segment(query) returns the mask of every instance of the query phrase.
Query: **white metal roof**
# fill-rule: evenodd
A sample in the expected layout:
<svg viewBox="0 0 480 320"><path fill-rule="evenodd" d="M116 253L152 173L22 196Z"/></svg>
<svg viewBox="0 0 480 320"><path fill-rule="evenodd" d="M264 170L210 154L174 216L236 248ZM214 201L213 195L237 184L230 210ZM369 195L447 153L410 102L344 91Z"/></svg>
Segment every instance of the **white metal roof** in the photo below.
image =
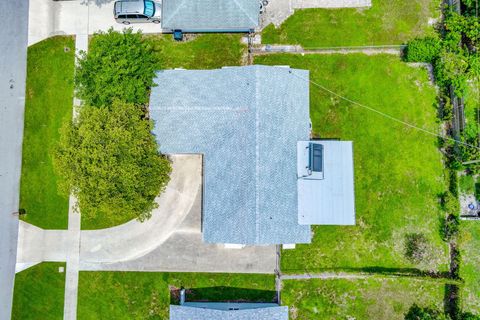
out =
<svg viewBox="0 0 480 320"><path fill-rule="evenodd" d="M352 141L317 140L315 141L298 141L297 148L298 222L302 225L355 225L354 179L353 158L353 150ZM308 166L309 152L308 147L310 143L319 144L323 145L323 170L322 174L315 172L311 173L306 170Z"/></svg>

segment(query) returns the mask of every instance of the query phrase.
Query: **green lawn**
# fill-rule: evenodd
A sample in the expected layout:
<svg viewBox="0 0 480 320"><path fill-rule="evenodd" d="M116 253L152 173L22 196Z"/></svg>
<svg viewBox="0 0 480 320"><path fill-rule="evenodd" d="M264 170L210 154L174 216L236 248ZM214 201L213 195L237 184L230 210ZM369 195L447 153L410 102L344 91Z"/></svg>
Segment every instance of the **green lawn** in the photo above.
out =
<svg viewBox="0 0 480 320"><path fill-rule="evenodd" d="M429 26L429 18L435 18L440 15L439 6L440 0L414 0L410 1L402 0L391 1L385 0L372 0L372 7L368 9L312 9L298 10L276 30L272 24L263 30L262 42L268 44L299 44L308 48L331 46L357 46L372 45L401 44L415 37L433 33L433 27Z"/></svg>
<svg viewBox="0 0 480 320"><path fill-rule="evenodd" d="M161 35L147 36L155 39L156 44L155 48L159 55L162 69L182 68L189 69L209 69L220 68L224 66L230 66L241 65L246 54L246 46L240 42L242 34L204 34L202 35L195 35L193 39L187 41L179 42L173 40L172 35Z"/></svg>
<svg viewBox="0 0 480 320"><path fill-rule="evenodd" d="M462 257L462 262L460 270L460 275L465 283L462 292L462 303L464 311L480 314L480 225L479 221L461 221L461 229L460 246Z"/></svg>
<svg viewBox="0 0 480 320"><path fill-rule="evenodd" d="M418 280L405 278L391 279L372 279L359 279L349 280L343 279L284 281L282 293L282 304L289 306L291 320L330 319L386 319L391 320L404 319L404 315L414 302L423 307L431 307L440 311L443 310L444 285L440 282Z"/></svg>
<svg viewBox="0 0 480 320"><path fill-rule="evenodd" d="M242 300L271 302L275 296L274 276L250 274L246 275L232 274L173 273L121 272L80 272L78 318L83 320L94 319L168 319L168 310L170 303L178 303L178 289L182 287L193 290L187 294L187 300L207 300L211 301L228 300ZM171 289L174 294L170 295Z"/></svg>
<svg viewBox="0 0 480 320"><path fill-rule="evenodd" d="M354 151L356 208L356 226L317 226L313 228L314 236L312 245L297 245L297 250L283 250L282 261L282 271L289 272L313 271L323 269L362 269L375 267L377 271L394 271L399 268L417 268L425 270L446 270L448 259L446 244L441 240L439 219L443 213L439 207L438 194L446 190L440 153L435 146L436 138L391 121L372 112L343 101L310 85L310 112L314 135L325 138L337 138L354 141ZM340 55L309 55L305 56L282 54L256 57L256 64L285 65L310 70L310 79L342 95L382 111L393 116L436 132L439 128L436 122L436 90L429 84L425 70L408 66L396 57L387 55L369 56L360 54ZM423 233L428 240L427 258L415 265L405 258L405 239L408 233Z"/></svg>
<svg viewBox="0 0 480 320"><path fill-rule="evenodd" d="M63 273L59 273L59 267L65 267L65 263L42 263L16 274L15 281L13 306L12 315L12 320L41 319L49 319L47 320L63 319L64 298L65 276L65 268Z"/></svg>
<svg viewBox="0 0 480 320"><path fill-rule="evenodd" d="M26 216L22 217L25 221L46 229L66 229L68 218L68 198L57 194L57 178L54 172L52 162L52 151L59 138L59 129L63 121L70 121L72 112L74 60L74 39L70 37L54 37L34 45L28 48L28 56L25 117L20 202L20 207L26 210Z"/></svg>

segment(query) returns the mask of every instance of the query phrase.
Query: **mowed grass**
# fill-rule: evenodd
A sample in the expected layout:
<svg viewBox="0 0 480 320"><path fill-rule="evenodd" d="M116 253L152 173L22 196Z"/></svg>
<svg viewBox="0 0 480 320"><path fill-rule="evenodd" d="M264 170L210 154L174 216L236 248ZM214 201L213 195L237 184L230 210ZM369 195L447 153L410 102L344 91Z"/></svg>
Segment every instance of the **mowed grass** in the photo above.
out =
<svg viewBox="0 0 480 320"><path fill-rule="evenodd" d="M444 284L430 280L420 280L408 278L382 279L374 278L367 279L320 279L296 281L283 281L282 304L289 306L290 320L331 319L354 319L358 320L381 319L389 320L404 319L404 315L414 303L422 307L428 307L443 311Z"/></svg>
<svg viewBox="0 0 480 320"><path fill-rule="evenodd" d="M235 66L243 64L247 49L246 45L241 43L242 34L205 34L201 35L195 35L189 40L180 42L174 41L172 35L150 35L146 36L155 40L155 48L159 56L161 69L185 68L186 69L209 69L220 68L224 66Z"/></svg>
<svg viewBox="0 0 480 320"><path fill-rule="evenodd" d="M40 319L59 320L63 319L64 298L65 278L65 269L63 273L59 273L59 267L65 267L65 263L41 263L16 274L15 281L12 317L13 320L25 320L30 319L35 320Z"/></svg>
<svg viewBox="0 0 480 320"><path fill-rule="evenodd" d="M405 1L401 0L390 1L386 0L372 0L372 7L359 9L310 9L298 10L291 16L277 29L272 25L264 29L262 36L262 42L268 44L298 44L308 48L335 46L354 46L400 44L405 43L407 40L435 32L428 19L440 17L440 1L420 0Z"/></svg>
<svg viewBox="0 0 480 320"><path fill-rule="evenodd" d="M64 121L70 121L72 112L74 64L74 39L70 37L62 37L58 36L43 41L28 48L27 80L26 91L25 121L23 151L20 202L20 207L26 210L26 216L22 216L23 220L46 229L66 229L68 218L68 197L59 195L57 189L57 177L54 172L52 161L53 150L59 138L59 129Z"/></svg>
<svg viewBox="0 0 480 320"><path fill-rule="evenodd" d="M79 282L78 319L86 320L91 319L168 319L170 303L178 304L178 290L182 287L187 288L187 301L194 301L204 300L213 301L238 300L271 302L275 297L274 275L240 274L177 273L120 272L81 272ZM170 291L174 292L171 296Z"/></svg>
<svg viewBox="0 0 480 320"><path fill-rule="evenodd" d="M354 153L356 209L356 226L313 226L314 237L311 245L297 245L296 250L283 250L282 255L282 271L289 273L330 269L363 270L370 268L383 272L395 271L400 268L416 268L424 270L446 271L448 261L447 248L440 236L440 217L444 215L439 206L438 194L446 190L440 153L437 149L435 137L410 128L331 95L310 84L310 113L314 135L323 138L336 138L353 141ZM305 56L282 54L256 57L256 64L283 65L310 70L310 79L339 94L366 105L406 122L418 125L433 132L439 132L436 121L436 97L435 90L429 81L425 70L408 66L396 57L387 55L369 56L360 54L340 55L309 55ZM427 257L420 263L413 263L405 258L405 237L411 233L423 233L428 240Z"/></svg>
<svg viewBox="0 0 480 320"><path fill-rule="evenodd" d="M460 269L460 276L464 281L464 285L461 292L461 298L463 310L466 312L471 312L476 314L480 314L480 225L479 221L461 221L461 233L459 246L460 246L462 257L462 263Z"/></svg>

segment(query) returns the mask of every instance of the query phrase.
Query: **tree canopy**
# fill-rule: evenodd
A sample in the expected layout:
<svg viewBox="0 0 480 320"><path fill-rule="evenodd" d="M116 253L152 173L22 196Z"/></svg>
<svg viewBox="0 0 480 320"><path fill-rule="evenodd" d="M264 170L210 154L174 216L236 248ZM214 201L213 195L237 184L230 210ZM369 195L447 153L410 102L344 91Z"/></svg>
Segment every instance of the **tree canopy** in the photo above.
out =
<svg viewBox="0 0 480 320"><path fill-rule="evenodd" d="M169 174L171 170L170 162L159 153L157 144L154 137L151 133L152 127L152 122L146 119L143 110L135 105L115 100L111 108L100 108L89 106L82 107L77 119L72 122L66 122L61 129L61 138L54 157L55 168L63 180L60 184L60 189L68 195L71 191L77 198L82 215L88 219L100 214L105 219L112 221L118 221L118 215L132 218L136 217L142 220L148 218L156 205L154 199L165 187L169 180Z"/></svg>
<svg viewBox="0 0 480 320"><path fill-rule="evenodd" d="M105 33L101 32L95 34L90 43L88 53L81 52L75 78L78 97L88 105L97 106L109 106L115 98L121 101L143 105L147 103L149 90L154 84L155 71L160 68L158 58L150 41L139 32L135 33L130 29L125 29L122 33L111 30Z"/></svg>

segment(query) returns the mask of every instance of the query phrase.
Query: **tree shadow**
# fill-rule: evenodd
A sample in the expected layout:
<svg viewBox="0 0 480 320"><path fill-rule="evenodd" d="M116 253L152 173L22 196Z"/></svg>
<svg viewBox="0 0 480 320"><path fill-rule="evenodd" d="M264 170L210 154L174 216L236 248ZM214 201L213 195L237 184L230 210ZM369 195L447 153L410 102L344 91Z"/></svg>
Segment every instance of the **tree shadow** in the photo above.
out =
<svg viewBox="0 0 480 320"><path fill-rule="evenodd" d="M92 4L98 6L96 7L101 7L106 4L108 4L117 0L81 0L81 4L84 5L90 5Z"/></svg>
<svg viewBox="0 0 480 320"><path fill-rule="evenodd" d="M275 303L277 296L275 290L265 290L219 286L211 287L186 289L186 301L191 302L231 302L270 303ZM170 287L170 304L179 304L181 288Z"/></svg>
<svg viewBox="0 0 480 320"><path fill-rule="evenodd" d="M458 319L458 315L462 312L460 311L459 298L459 289L458 285L452 284L446 284L445 286L444 297L444 313L450 316L451 319Z"/></svg>

